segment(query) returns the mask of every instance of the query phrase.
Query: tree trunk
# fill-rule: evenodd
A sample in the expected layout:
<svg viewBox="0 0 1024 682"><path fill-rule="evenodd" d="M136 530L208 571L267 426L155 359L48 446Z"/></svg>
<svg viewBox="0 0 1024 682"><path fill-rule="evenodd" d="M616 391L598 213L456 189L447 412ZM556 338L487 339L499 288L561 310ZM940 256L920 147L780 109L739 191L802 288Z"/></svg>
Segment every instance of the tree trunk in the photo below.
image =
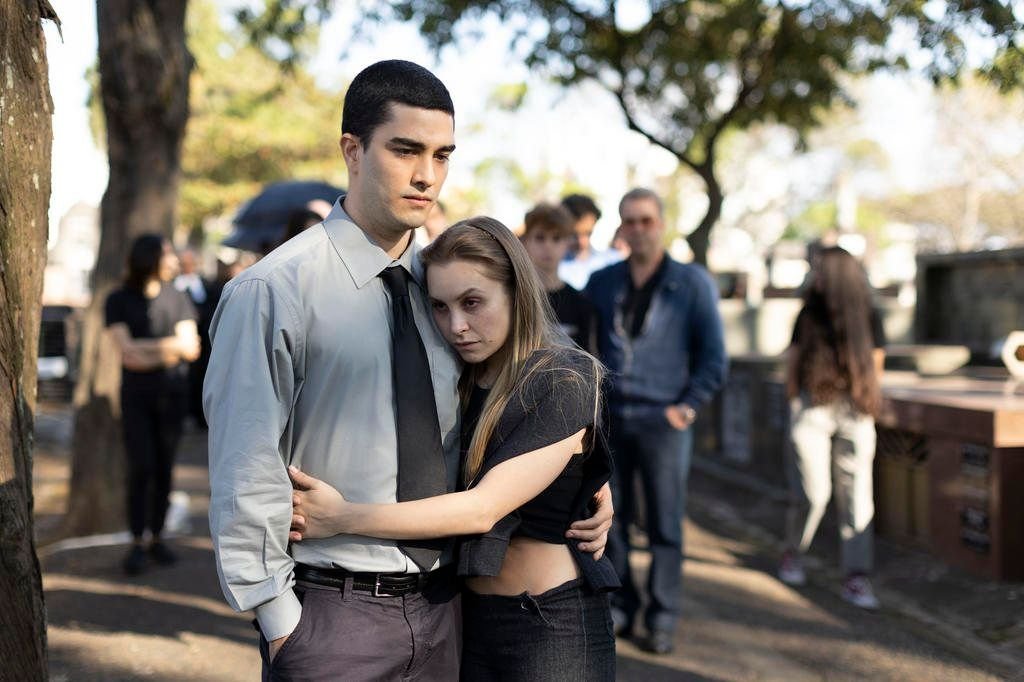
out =
<svg viewBox="0 0 1024 682"><path fill-rule="evenodd" d="M103 341L105 299L120 279L127 250L135 236L154 232L170 238L177 223L176 209L182 144L188 116L189 76L194 62L186 47L185 18L187 0L99 0L97 6L100 88L106 127L110 171L109 183L101 204L101 240L92 282L93 298L85 316L79 379L74 398L76 411L73 442L71 491L64 531L75 536L125 527L124 456L120 422L120 365L115 349Z"/></svg>
<svg viewBox="0 0 1024 682"><path fill-rule="evenodd" d="M710 150L708 160L696 170L705 183L709 203L705 215L696 229L687 236L687 241L693 251L694 261L706 267L707 263L707 255L711 231L721 215L723 196L722 190L714 174L713 163L713 157Z"/></svg>
<svg viewBox="0 0 1024 682"><path fill-rule="evenodd" d="M0 617L0 680L45 680L47 675L44 607L40 568L33 538L32 455L33 417L35 406L37 354L43 277L46 255L52 133L52 112L42 19L55 16L48 3L19 0L0 0L0 64L4 64L4 79L0 84L0 225L0 387Z"/></svg>

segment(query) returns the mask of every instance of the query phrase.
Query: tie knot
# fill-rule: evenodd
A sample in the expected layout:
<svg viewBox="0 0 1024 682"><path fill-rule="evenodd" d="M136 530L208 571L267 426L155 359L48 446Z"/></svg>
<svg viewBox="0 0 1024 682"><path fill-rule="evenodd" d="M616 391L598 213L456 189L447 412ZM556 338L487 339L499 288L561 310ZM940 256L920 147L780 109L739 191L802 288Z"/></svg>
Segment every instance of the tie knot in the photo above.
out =
<svg viewBox="0 0 1024 682"><path fill-rule="evenodd" d="M395 267L387 267L379 275L393 297L408 296L408 283L405 269L399 265Z"/></svg>

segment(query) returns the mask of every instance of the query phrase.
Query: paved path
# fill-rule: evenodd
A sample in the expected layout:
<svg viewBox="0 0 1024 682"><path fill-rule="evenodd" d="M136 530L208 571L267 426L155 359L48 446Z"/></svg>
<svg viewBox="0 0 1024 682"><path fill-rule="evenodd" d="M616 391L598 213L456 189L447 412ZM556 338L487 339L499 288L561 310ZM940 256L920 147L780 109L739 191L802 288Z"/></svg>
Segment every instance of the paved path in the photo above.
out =
<svg viewBox="0 0 1024 682"><path fill-rule="evenodd" d="M1001 658L994 662L896 608L869 614L842 603L827 569L812 573L811 585L796 592L771 577L770 538L732 512L713 480L695 474L687 530L684 613L675 653L667 657L649 656L628 642L619 642L619 679L652 682L663 680L992 680L1010 677L1012 671ZM128 580L118 571L124 545L43 551L44 582L49 616L49 641L52 679L73 681L108 680L257 680L260 674L250 618L233 613L221 599L205 520L208 500L203 438L190 436L176 473L175 488L188 493L191 531L176 541L181 557L180 564ZM39 483L44 499L60 486L60 470L67 467L59 448L43 448L38 466L47 473ZM645 554L637 552L636 569L645 567Z"/></svg>

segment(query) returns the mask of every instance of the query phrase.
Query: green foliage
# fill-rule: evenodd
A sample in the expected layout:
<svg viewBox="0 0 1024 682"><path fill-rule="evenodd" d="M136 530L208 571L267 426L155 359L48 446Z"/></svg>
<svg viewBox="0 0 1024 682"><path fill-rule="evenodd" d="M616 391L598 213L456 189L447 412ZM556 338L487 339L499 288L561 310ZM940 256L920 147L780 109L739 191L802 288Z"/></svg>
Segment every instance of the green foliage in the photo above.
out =
<svg viewBox="0 0 1024 682"><path fill-rule="evenodd" d="M787 240L800 240L809 241L820 237L830 230L834 230L837 224L838 210L835 201L823 201L812 203L800 214L793 219L787 226L780 239Z"/></svg>
<svg viewBox="0 0 1024 682"><path fill-rule="evenodd" d="M496 109L507 112L514 112L519 110L523 103L528 93L528 85L524 82L517 83L506 83L495 87L488 98L488 104Z"/></svg>
<svg viewBox="0 0 1024 682"><path fill-rule="evenodd" d="M229 35L221 26L212 3L196 1L190 3L188 22L190 48L196 60L191 86L191 114L182 159L183 179L180 201L181 222L195 231L206 216L222 214L258 192L263 184L277 180L297 178L321 179L338 183L344 176L340 153L333 142L339 137L341 93L320 91L309 74L295 64L285 77L279 64L251 45Z"/></svg>
<svg viewBox="0 0 1024 682"><path fill-rule="evenodd" d="M687 166L711 165L714 143L727 126L745 127L757 121L779 122L802 133L815 124L820 110L847 98L838 78L882 68L905 66L905 58L888 43L895 24L911 28L932 57L925 71L936 80L956 76L965 65L964 33L994 36L1004 60L1020 59L1021 23L1004 2L925 3L915 0L868 4L859 0L810 0L780 3L773 0L725 0L653 1L647 3L648 15L642 25L624 28L616 18L616 2L524 0L407 0L392 4L397 17L418 22L426 38L438 48L456 39L459 23L493 12L507 19L520 15L535 20L536 31L517 36L521 45L538 36L529 47L528 63L546 68L565 84L591 78L602 83L619 99L631 127L674 154ZM1020 75L999 73L1007 85Z"/></svg>
<svg viewBox="0 0 1024 682"><path fill-rule="evenodd" d="M997 58L982 71L1008 89L1021 84L1022 17L1016 16L1009 2L893 0L883 3L858 0L649 0L638 24L626 25L616 2L595 0L403 0L392 4L393 16L418 23L426 39L438 49L461 38L461 28L490 13L499 16L507 24L528 26L516 34L516 46L526 52L529 65L541 67L565 85L588 79L597 80L617 98L630 128L672 153L704 180L710 198L708 215L691 238L697 259L702 261L707 234L720 212L722 195L715 173L716 146L722 133L763 122L783 124L803 136L833 104L851 101L842 79L884 68L906 69L908 58L890 39L897 28L907 29L917 49L924 49L930 57L924 71L936 81L956 78L965 67L967 36L981 36L996 43Z"/></svg>
<svg viewBox="0 0 1024 682"><path fill-rule="evenodd" d="M319 26L329 18L333 9L333 0L264 0L261 11L247 7L235 11L235 19L243 30L250 44L288 71L294 70L308 54L315 44Z"/></svg>

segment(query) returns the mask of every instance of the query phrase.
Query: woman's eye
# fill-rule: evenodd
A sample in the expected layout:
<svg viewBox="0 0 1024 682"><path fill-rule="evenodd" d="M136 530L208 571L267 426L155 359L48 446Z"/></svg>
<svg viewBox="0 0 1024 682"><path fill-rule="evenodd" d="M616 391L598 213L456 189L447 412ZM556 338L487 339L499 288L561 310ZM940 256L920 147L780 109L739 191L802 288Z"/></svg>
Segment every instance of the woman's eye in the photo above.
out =
<svg viewBox="0 0 1024 682"><path fill-rule="evenodd" d="M438 311L443 311L446 307L444 303L438 301L434 301L433 303L432 301L432 306L433 310Z"/></svg>
<svg viewBox="0 0 1024 682"><path fill-rule="evenodd" d="M470 299L466 299L463 303L464 307L468 309L472 309L478 306L480 303L479 299L472 298Z"/></svg>

